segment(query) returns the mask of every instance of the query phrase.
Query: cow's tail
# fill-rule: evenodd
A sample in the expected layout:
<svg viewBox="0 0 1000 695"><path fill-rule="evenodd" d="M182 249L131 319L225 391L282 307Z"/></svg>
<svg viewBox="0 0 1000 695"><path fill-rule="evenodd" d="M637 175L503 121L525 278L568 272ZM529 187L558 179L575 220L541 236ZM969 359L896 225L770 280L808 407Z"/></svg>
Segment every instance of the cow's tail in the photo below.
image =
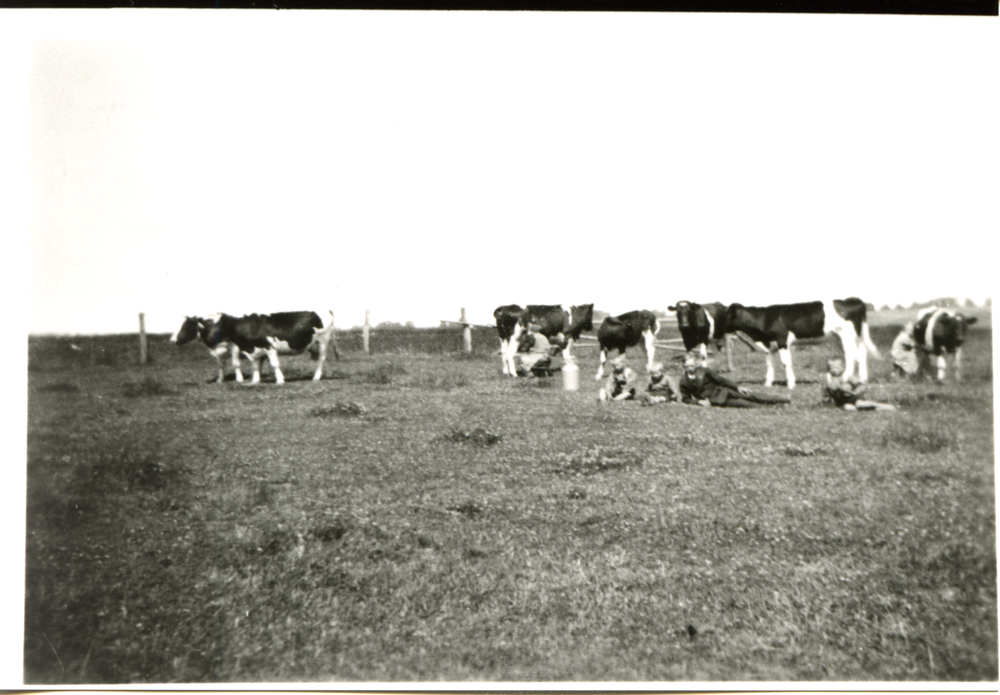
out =
<svg viewBox="0 0 1000 695"><path fill-rule="evenodd" d="M317 341L321 341L328 346L332 346L335 359L340 360L340 354L338 349L334 332L334 314L333 310L328 310L330 317L329 321L320 329L317 329L316 336ZM310 350L311 357L315 360L319 358L319 350L315 342Z"/></svg>

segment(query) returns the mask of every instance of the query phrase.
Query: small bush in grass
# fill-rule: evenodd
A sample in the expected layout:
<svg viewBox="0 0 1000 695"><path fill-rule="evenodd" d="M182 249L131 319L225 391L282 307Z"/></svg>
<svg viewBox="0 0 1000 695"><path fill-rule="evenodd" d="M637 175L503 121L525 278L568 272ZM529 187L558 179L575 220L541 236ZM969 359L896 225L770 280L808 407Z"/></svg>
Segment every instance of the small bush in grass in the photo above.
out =
<svg viewBox="0 0 1000 695"><path fill-rule="evenodd" d="M500 442L502 438L501 435L490 432L481 427L477 427L471 430L467 430L458 428L453 428L449 433L442 435L441 439L456 443L470 443L476 446L485 447L491 446Z"/></svg>
<svg viewBox="0 0 1000 695"><path fill-rule="evenodd" d="M122 395L128 397L178 395L177 391L168 388L156 378L152 376L147 376L138 382L129 382L122 385Z"/></svg>
<svg viewBox="0 0 1000 695"><path fill-rule="evenodd" d="M181 478L184 470L166 464L155 446L148 448L126 443L112 450L94 457L78 465L75 474L75 492L82 497L90 497L116 493L125 493L131 490L153 491L162 489Z"/></svg>
<svg viewBox="0 0 1000 695"><path fill-rule="evenodd" d="M420 379L415 381L413 385L432 390L449 390L455 388L463 388L468 386L470 382L464 374L427 374Z"/></svg>
<svg viewBox="0 0 1000 695"><path fill-rule="evenodd" d="M358 402L346 402L338 401L334 406L325 406L313 408L309 413L315 417L364 417L368 412L367 408L362 404Z"/></svg>
<svg viewBox="0 0 1000 695"><path fill-rule="evenodd" d="M468 501L460 505L448 507L448 511L452 511L460 514L471 520L475 520L482 516L484 512L483 508L477 503L472 501Z"/></svg>
<svg viewBox="0 0 1000 695"><path fill-rule="evenodd" d="M515 382L516 388L529 389L542 388L540 389L552 388L558 385L559 381L558 379L547 377L540 377L536 376L534 377L520 378Z"/></svg>
<svg viewBox="0 0 1000 695"><path fill-rule="evenodd" d="M897 422L890 426L883 436L883 445L887 446L892 445L904 446L922 454L935 453L947 448L955 448L956 440L951 434L935 429L926 428L914 423Z"/></svg>
<svg viewBox="0 0 1000 695"><path fill-rule="evenodd" d="M404 375L408 372L402 365L394 364L383 364L361 374L365 383L386 385L392 383L394 376Z"/></svg>
<svg viewBox="0 0 1000 695"><path fill-rule="evenodd" d="M592 446L584 450L571 454L562 453L544 457L543 460L546 464L555 466L553 472L561 474L584 475L591 475L602 472L618 470L625 471L639 467L645 462L645 456L633 448L619 447Z"/></svg>

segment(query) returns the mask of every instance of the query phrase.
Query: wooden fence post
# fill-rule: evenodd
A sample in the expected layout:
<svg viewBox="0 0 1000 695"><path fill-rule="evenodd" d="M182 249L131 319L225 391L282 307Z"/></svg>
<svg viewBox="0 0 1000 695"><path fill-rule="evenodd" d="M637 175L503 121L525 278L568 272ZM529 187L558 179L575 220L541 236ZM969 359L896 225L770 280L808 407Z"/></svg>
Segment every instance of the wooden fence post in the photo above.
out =
<svg viewBox="0 0 1000 695"><path fill-rule="evenodd" d="M339 361L340 355L337 345L335 333L334 320L334 314L331 310L330 315L331 315L330 324L330 332L331 340L334 352L335 359Z"/></svg>
<svg viewBox="0 0 1000 695"><path fill-rule="evenodd" d="M144 313L140 311L139 316L139 361L140 365L144 365L147 363L148 355L148 350Z"/></svg>
<svg viewBox="0 0 1000 695"><path fill-rule="evenodd" d="M370 309L365 309L365 317L363 329L363 349L365 353L370 355Z"/></svg>
<svg viewBox="0 0 1000 695"><path fill-rule="evenodd" d="M467 321L467 317L466 308L462 306L461 311L460 320L463 325L463 340L464 350L466 354L471 354L472 350L472 342L471 327Z"/></svg>

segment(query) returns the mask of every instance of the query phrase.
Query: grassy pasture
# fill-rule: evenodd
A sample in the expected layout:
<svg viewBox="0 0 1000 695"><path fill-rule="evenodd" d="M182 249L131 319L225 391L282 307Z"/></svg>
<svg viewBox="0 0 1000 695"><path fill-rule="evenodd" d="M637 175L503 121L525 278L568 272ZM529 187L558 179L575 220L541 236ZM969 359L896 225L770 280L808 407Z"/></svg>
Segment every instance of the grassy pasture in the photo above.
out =
<svg viewBox="0 0 1000 695"><path fill-rule="evenodd" d="M964 384L894 383L885 362L872 361L871 397L899 404L897 413L845 413L819 403L819 380L831 343L801 345L794 354L800 384L789 407L751 411L596 402L596 350L581 349L581 391L566 394L557 378L513 380L501 377L496 336L476 330L473 356L460 355L461 332L373 334L371 357L338 333L342 360L330 359L323 382L311 383L308 359L285 360L286 386L213 384L214 361L201 346L169 347L164 336L151 337L152 364L138 367L136 336L31 339L29 346L26 577L24 679L31 684L340 681L638 681L757 680L832 681L978 681L998 678L991 331L978 325L969 335ZM738 344L734 378L762 389L763 361ZM886 352L899 326L888 324L872 328L876 343Z"/></svg>

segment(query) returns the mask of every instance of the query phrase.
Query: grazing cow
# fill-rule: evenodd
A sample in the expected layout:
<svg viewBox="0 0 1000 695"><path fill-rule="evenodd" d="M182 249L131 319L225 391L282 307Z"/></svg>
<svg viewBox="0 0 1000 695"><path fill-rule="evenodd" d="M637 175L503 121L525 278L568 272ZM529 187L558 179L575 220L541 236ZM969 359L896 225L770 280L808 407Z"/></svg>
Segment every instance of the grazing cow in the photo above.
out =
<svg viewBox="0 0 1000 695"><path fill-rule="evenodd" d="M722 341L725 340L727 307L721 303L715 302L704 305L686 301L681 301L667 308L677 314L678 328L684 344L685 350L689 353L698 348L700 352L702 366L707 368L707 347L710 340L714 342L717 350L721 350Z"/></svg>
<svg viewBox="0 0 1000 695"><path fill-rule="evenodd" d="M579 339L581 332L593 330L593 304L571 306L568 310L562 305L528 305L524 308L518 305L507 305L498 307L494 312L498 333L501 343L501 354L503 362L503 375L517 376L514 359L521 336L526 332L533 331L542 334L552 342L562 348L564 360L571 359L571 350L574 341Z"/></svg>
<svg viewBox="0 0 1000 695"><path fill-rule="evenodd" d="M914 327L914 340L929 354L934 355L937 369L937 381L944 381L946 370L946 354L953 354L953 368L956 381L961 381L961 367L962 347L967 336L969 325L976 323L977 317L967 317L949 310L933 307L920 311Z"/></svg>
<svg viewBox="0 0 1000 695"><path fill-rule="evenodd" d="M818 338L834 332L840 337L843 348L847 378L852 377L856 367L860 382L865 383L868 377L866 348L877 358L878 352L870 338L866 317L866 306L862 300L853 297L842 300L832 300L762 307L746 307L737 303L729 306L726 316L726 333L743 332L767 354L767 371L764 386L772 386L774 374L770 344L775 342L786 371L788 389L794 389L795 383L790 348L795 339Z"/></svg>
<svg viewBox="0 0 1000 695"><path fill-rule="evenodd" d="M200 337L219 363L219 383L224 377L222 358L227 351L231 352L236 381L243 382L239 359L241 354L251 361L253 369L252 384L260 382L259 363L266 355L274 371L277 385L285 383L278 359L278 354L300 354L308 350L313 360L318 362L313 381L321 379L328 345L333 336L333 321L325 327L317 312L284 312L271 314L253 314L237 318L226 314L217 314L209 318L187 317L181 327L171 338L171 342L181 345Z"/></svg>
<svg viewBox="0 0 1000 695"><path fill-rule="evenodd" d="M659 330L659 321L652 312L645 310L638 310L625 313L616 317L605 317L598 330L598 338L600 350L600 363L595 379L602 379L604 366L609 350L616 350L623 356L627 349L641 343L647 358L647 372L651 371L654 357L656 334Z"/></svg>

